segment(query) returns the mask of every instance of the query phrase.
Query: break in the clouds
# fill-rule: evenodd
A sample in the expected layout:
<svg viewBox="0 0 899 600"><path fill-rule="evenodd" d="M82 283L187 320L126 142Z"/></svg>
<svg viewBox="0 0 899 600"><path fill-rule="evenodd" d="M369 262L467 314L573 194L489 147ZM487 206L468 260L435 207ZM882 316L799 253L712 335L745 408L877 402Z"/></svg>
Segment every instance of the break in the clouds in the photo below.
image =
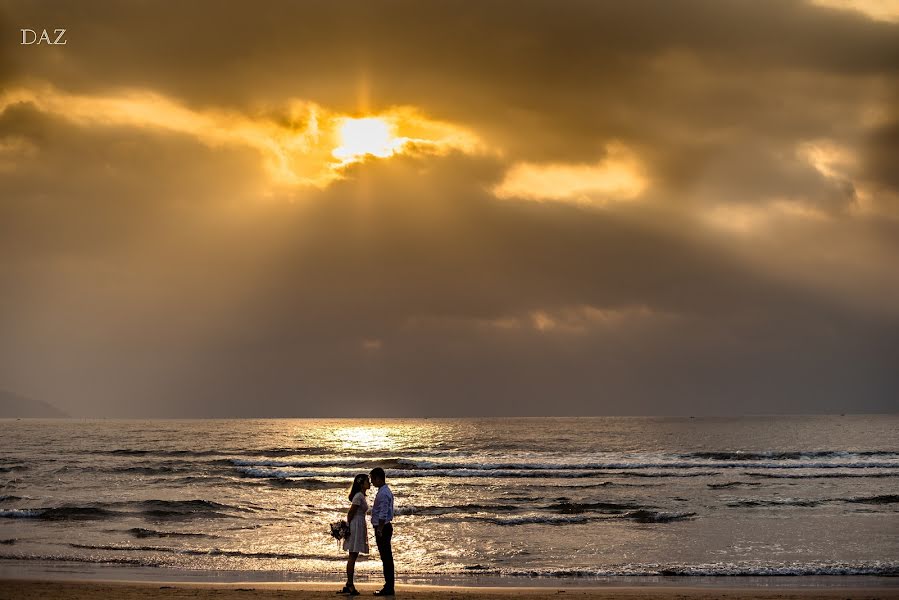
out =
<svg viewBox="0 0 899 600"><path fill-rule="evenodd" d="M899 388L893 356L899 354L899 183L896 178L899 29L895 7L874 1L683 2L279 3L265 5L2 2L0 64L0 385L51 402L75 416L282 416L743 413L889 411ZM22 28L66 27L66 46L20 45Z"/></svg>

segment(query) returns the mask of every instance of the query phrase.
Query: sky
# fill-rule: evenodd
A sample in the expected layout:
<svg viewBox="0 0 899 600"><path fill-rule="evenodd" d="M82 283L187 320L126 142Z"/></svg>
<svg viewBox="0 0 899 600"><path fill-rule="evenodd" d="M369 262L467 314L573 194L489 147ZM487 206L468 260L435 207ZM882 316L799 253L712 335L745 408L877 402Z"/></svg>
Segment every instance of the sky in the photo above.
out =
<svg viewBox="0 0 899 600"><path fill-rule="evenodd" d="M883 0L717 0L404 2L46 2L0 1L0 387L84 417L369 417L713 414L895 412L899 382L899 3ZM66 29L59 45L22 43L22 30Z"/></svg>

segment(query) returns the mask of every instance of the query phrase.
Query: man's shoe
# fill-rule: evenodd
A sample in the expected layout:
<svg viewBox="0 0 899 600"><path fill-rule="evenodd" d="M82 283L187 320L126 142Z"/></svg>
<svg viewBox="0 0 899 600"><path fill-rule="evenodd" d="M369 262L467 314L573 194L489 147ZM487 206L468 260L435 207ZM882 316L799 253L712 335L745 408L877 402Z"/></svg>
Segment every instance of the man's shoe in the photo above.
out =
<svg viewBox="0 0 899 600"><path fill-rule="evenodd" d="M395 594L394 590L392 589L382 589L375 592L374 593L375 596L394 596Z"/></svg>

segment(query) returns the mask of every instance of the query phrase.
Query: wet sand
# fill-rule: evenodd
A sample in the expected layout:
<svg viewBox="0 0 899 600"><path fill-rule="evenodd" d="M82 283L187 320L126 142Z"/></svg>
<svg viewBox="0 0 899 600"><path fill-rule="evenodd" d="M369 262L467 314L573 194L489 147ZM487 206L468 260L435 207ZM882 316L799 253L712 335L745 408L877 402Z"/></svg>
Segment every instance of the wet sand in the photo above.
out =
<svg viewBox="0 0 899 600"><path fill-rule="evenodd" d="M767 588L631 587L576 588L568 587L544 587L538 588L516 587L496 588L402 585L397 588L397 598L412 600L506 600L510 597L523 597L529 600L559 600L563 598L582 600L608 600L622 598L633 600L663 599L668 600L806 600L814 598L866 600L883 599L899 599L899 587L879 588L850 587L818 588ZM334 594L341 584L246 583L221 584L78 581L40 581L0 579L0 600L136 600L186 598L201 600L291 599L332 600L344 597ZM360 584L361 598L371 597L377 586Z"/></svg>

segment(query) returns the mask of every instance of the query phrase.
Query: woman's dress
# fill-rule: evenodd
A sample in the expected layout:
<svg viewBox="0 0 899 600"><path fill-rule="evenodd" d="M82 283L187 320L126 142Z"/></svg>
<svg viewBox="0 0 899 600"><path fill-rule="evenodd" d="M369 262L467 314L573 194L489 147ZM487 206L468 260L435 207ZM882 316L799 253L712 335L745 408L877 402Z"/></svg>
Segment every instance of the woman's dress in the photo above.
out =
<svg viewBox="0 0 899 600"><path fill-rule="evenodd" d="M365 496L362 492L357 492L352 501L353 505L357 506L353 519L349 522L350 530L349 536L344 540L343 549L349 552L369 553L369 545L367 531L367 524L366 515L369 508Z"/></svg>

